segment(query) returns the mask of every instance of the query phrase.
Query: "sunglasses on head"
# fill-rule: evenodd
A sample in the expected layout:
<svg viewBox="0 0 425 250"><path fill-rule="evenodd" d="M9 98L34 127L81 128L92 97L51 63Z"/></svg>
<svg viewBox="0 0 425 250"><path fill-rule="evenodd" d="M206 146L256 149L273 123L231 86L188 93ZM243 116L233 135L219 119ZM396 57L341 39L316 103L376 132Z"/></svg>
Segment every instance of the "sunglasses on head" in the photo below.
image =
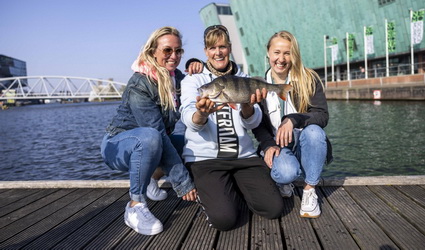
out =
<svg viewBox="0 0 425 250"><path fill-rule="evenodd" d="M229 37L229 35L228 31L226 27L222 25L211 25L213 26L209 26L204 32L204 40L205 38L210 31L215 30L217 29L222 31L226 33L225 34Z"/></svg>
<svg viewBox="0 0 425 250"><path fill-rule="evenodd" d="M167 48L162 49L163 54L166 56L170 56L174 53L172 52L176 53L177 56L182 56L183 52L184 54L184 49L181 48L173 49L169 47L165 47Z"/></svg>

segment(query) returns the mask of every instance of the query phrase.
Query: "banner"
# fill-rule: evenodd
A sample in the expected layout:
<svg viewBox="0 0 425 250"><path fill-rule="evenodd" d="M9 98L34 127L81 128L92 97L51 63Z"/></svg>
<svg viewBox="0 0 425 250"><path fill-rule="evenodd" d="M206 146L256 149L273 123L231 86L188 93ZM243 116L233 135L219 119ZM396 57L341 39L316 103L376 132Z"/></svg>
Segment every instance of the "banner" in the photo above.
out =
<svg viewBox="0 0 425 250"><path fill-rule="evenodd" d="M331 49L331 56L332 62L335 62L337 60L338 56L338 43L337 38L333 37L331 40L331 44L333 44L328 47L329 48Z"/></svg>
<svg viewBox="0 0 425 250"><path fill-rule="evenodd" d="M373 29L370 25L369 27L366 27L365 37L366 39L366 53L369 54L374 54L374 44Z"/></svg>
<svg viewBox="0 0 425 250"><path fill-rule="evenodd" d="M390 52L394 52L396 49L396 39L395 22L393 21L387 23L387 27L388 41L388 51Z"/></svg>
<svg viewBox="0 0 425 250"><path fill-rule="evenodd" d="M411 36L412 44L420 44L423 38L423 21L424 23L425 10L420 10L418 11L413 11L412 15L411 26Z"/></svg>
<svg viewBox="0 0 425 250"><path fill-rule="evenodd" d="M355 39L355 38L354 34L349 34L348 37L348 46L349 58L352 58L355 50L356 50Z"/></svg>

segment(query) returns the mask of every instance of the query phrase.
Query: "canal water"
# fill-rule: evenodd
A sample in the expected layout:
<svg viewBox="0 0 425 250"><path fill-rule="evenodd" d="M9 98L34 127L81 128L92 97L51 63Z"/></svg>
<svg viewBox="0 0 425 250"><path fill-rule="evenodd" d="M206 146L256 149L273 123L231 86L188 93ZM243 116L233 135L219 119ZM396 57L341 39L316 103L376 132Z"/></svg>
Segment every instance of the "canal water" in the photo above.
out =
<svg viewBox="0 0 425 250"><path fill-rule="evenodd" d="M0 180L108 180L127 179L127 174L111 170L102 162L99 146L106 126L115 112L119 102L100 103L52 104L22 106L0 111ZM425 102L384 101L380 102L366 101L328 101L330 116L329 124L325 129L333 145L334 161L324 169L323 176L369 176L392 175L425 175Z"/></svg>

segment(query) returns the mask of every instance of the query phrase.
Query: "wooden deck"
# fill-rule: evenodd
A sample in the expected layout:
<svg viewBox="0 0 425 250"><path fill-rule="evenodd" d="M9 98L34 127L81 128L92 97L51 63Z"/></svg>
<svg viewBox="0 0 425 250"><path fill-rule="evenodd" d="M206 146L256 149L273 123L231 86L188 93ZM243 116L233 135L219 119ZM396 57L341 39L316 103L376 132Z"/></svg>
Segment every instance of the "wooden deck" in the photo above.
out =
<svg viewBox="0 0 425 250"><path fill-rule="evenodd" d="M326 185L317 188L323 214L317 219L300 218L299 214L301 189L298 187L295 197L284 199L285 207L282 217L274 220L268 220L253 214L246 208L242 210L239 227L231 231L221 232L209 227L197 204L180 200L173 191L169 190L169 198L160 202L148 202L152 213L164 223L164 232L154 236L145 236L136 233L125 225L123 221L124 208L128 200L128 189L124 187L102 188L0 188L0 249L230 249L382 249L425 249L425 185L412 183L405 185L333 185Z"/></svg>

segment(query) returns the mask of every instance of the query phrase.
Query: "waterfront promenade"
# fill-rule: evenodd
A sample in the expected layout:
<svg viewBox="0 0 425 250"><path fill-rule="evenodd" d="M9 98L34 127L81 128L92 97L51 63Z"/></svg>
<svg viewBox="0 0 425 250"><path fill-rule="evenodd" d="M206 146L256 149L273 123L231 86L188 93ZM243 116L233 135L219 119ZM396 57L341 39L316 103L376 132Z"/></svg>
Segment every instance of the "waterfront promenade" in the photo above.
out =
<svg viewBox="0 0 425 250"><path fill-rule="evenodd" d="M149 206L153 214L163 222L165 231L155 236L144 236L136 233L125 225L123 221L124 206L128 200L128 181L54 181L0 182L0 249L245 249L422 249L425 244L425 176L396 176L394 177L370 177L328 178L323 180L317 189L322 209L322 215L317 219L306 219L299 216L301 186L296 182L298 188L294 198L284 199L285 207L282 217L274 220L268 220L252 214L245 206L242 210L239 227L229 232L220 232L208 226L205 217L196 203L184 201L176 197L174 192L169 189L169 198L160 202L149 202Z"/></svg>

